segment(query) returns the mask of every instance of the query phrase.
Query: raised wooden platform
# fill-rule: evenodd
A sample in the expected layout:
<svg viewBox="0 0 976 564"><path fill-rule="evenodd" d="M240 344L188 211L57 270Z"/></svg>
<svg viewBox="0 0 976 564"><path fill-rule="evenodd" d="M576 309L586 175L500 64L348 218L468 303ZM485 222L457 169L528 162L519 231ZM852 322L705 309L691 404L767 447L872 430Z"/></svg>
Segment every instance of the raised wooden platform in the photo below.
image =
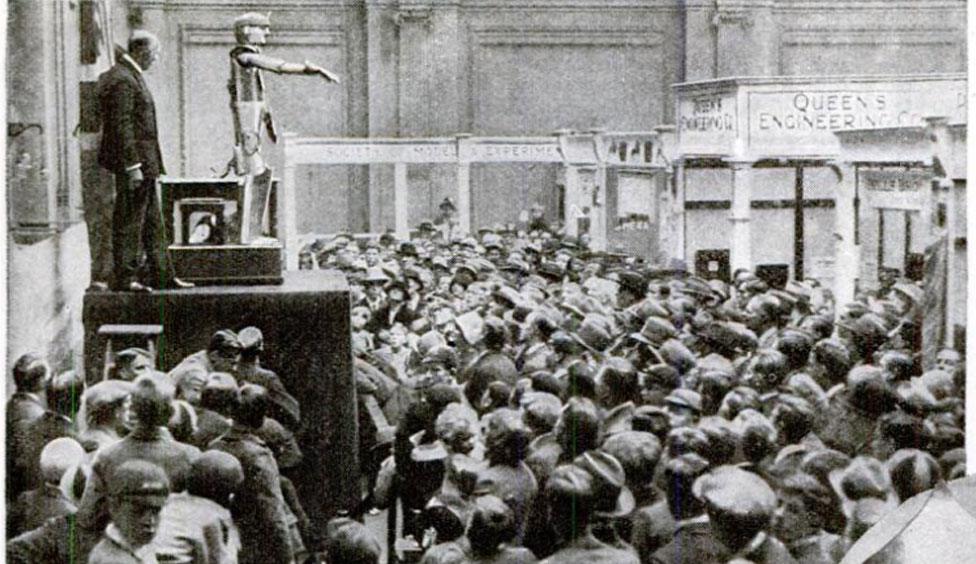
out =
<svg viewBox="0 0 976 564"><path fill-rule="evenodd" d="M168 371L187 355L206 348L210 337L216 330L224 328L239 330L247 326L256 326L264 332L266 350L262 364L278 373L290 393L299 400L302 412L302 425L297 437L304 454L303 463L288 473L295 483L306 511L323 529L327 519L340 509L353 510L359 500L356 398L352 369L349 290L342 274L325 271L288 271L281 286L200 287L184 290L167 290L150 293L91 292L84 297L85 365L89 381L99 380L102 349L99 345L97 331L104 324L157 324L163 326L163 334L158 344L158 367Z"/></svg>

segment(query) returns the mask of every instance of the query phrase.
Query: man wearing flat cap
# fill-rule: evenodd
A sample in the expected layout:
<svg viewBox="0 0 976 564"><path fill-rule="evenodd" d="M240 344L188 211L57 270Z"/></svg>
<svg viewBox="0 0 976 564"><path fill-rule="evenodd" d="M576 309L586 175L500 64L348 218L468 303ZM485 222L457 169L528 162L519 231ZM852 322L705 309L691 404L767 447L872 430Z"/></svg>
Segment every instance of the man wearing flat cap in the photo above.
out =
<svg viewBox="0 0 976 564"><path fill-rule="evenodd" d="M87 482L77 515L78 525L89 530L98 530L104 527L107 516L106 495L110 493L117 470L128 461L138 458L154 463L165 472L173 489L179 491L183 489L192 463L201 452L197 448L174 440L165 428L173 412L174 388L165 382L150 376L142 376L134 382L130 408L135 424L134 429L124 438L97 451L92 460L92 472Z"/></svg>
<svg viewBox="0 0 976 564"><path fill-rule="evenodd" d="M797 564L795 560L783 544L770 533L771 519L777 504L777 498L771 487L761 478L755 474L732 466L723 466L713 470L696 481L693 488L693 494L704 502L712 528L718 538L736 557L745 559L757 564Z"/></svg>
<svg viewBox="0 0 976 564"><path fill-rule="evenodd" d="M234 519L240 530L242 545L240 555L240 563L290 563L293 555L285 500L281 488L279 469L273 453L257 434L264 422L269 404L265 388L249 384L240 387L232 413L233 423L231 430L212 444L211 448L231 454L241 463L244 479L234 505Z"/></svg>
<svg viewBox="0 0 976 564"><path fill-rule="evenodd" d="M145 460L131 460L119 466L114 473L109 492L109 507L111 522L106 529L103 539L96 545L89 556L88 564L144 564L156 562L156 548L153 542L159 527L160 515L170 492L169 478L161 468Z"/></svg>
<svg viewBox="0 0 976 564"><path fill-rule="evenodd" d="M654 553L651 562L658 564L678 564L694 562L704 564L724 564L730 558L730 551L721 543L712 529L702 501L692 494L693 485L708 469L708 461L696 454L688 453L669 460L665 469L667 488L667 503L671 513L676 521L672 540Z"/></svg>
<svg viewBox="0 0 976 564"><path fill-rule="evenodd" d="M145 374L151 374L154 369L154 364L152 355L148 350L141 348L134 347L122 350L115 354L114 365L110 377L112 379L118 380L133 381L138 377Z"/></svg>
<svg viewBox="0 0 976 564"><path fill-rule="evenodd" d="M222 372L236 375L239 365L242 348L238 335L229 329L223 329L213 333L207 348L192 354L184 359L167 374L174 386L179 380L184 372L194 369L202 369L205 373Z"/></svg>
<svg viewBox="0 0 976 564"><path fill-rule="evenodd" d="M300 423L300 408L297 400L288 392L277 374L261 365L260 358L264 351L263 333L257 327L246 327L240 331L238 338L241 345L241 356L236 376L241 383L249 383L262 386L267 390L271 403L268 415L290 429L297 429Z"/></svg>

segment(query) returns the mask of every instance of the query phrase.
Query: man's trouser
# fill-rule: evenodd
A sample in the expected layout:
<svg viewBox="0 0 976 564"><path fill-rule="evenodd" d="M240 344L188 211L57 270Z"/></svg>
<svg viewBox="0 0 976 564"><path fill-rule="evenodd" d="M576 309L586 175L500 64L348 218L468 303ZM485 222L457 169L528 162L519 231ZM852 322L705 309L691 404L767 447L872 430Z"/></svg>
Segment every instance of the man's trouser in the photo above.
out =
<svg viewBox="0 0 976 564"><path fill-rule="evenodd" d="M123 289L131 282L136 281L155 287L165 286L164 255L160 214L155 191L156 178L146 177L139 186L131 188L127 173L116 174L116 197L113 215L113 228L112 232L113 250L114 286Z"/></svg>

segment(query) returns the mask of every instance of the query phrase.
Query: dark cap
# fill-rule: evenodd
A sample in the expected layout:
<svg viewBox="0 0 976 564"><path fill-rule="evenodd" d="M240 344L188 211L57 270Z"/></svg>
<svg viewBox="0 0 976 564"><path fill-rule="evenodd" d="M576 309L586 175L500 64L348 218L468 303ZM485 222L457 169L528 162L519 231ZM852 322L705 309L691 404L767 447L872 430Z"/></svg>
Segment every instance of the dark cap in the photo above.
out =
<svg viewBox="0 0 976 564"><path fill-rule="evenodd" d="M639 296L644 296L647 291L647 282L644 276L636 272L624 270L617 273L617 277L620 288L631 292Z"/></svg>
<svg viewBox="0 0 976 564"><path fill-rule="evenodd" d="M224 329L217 332L212 335L207 351L234 352L241 352L242 346L237 334L230 330Z"/></svg>
<svg viewBox="0 0 976 564"><path fill-rule="evenodd" d="M108 483L110 494L114 497L125 497L142 496L162 498L163 502L170 492L170 482L165 472L159 466L143 460L129 460L118 467L112 474Z"/></svg>
<svg viewBox="0 0 976 564"><path fill-rule="evenodd" d="M754 473L732 466L722 466L711 471L700 478L694 484L693 493L706 504L709 509L725 514L759 519L770 517L777 506L777 498L771 487L764 480Z"/></svg>
<svg viewBox="0 0 976 564"><path fill-rule="evenodd" d="M207 489L217 486L226 491L233 492L244 482L243 468L237 458L225 452L216 450L207 450L195 459L192 465L190 483L195 484L201 484Z"/></svg>

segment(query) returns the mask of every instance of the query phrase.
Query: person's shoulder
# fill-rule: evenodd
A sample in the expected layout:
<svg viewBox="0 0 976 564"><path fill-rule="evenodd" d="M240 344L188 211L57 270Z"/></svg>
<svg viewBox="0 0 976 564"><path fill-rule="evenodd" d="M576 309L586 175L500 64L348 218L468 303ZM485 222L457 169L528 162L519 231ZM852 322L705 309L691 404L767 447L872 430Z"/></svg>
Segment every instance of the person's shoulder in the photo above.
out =
<svg viewBox="0 0 976 564"><path fill-rule="evenodd" d="M495 558L491 560L491 564L529 564L538 562L537 558L529 549L522 547L504 547Z"/></svg>
<svg viewBox="0 0 976 564"><path fill-rule="evenodd" d="M88 560L88 564L120 564L135 561L126 553L113 541L104 536L95 546L89 554Z"/></svg>

